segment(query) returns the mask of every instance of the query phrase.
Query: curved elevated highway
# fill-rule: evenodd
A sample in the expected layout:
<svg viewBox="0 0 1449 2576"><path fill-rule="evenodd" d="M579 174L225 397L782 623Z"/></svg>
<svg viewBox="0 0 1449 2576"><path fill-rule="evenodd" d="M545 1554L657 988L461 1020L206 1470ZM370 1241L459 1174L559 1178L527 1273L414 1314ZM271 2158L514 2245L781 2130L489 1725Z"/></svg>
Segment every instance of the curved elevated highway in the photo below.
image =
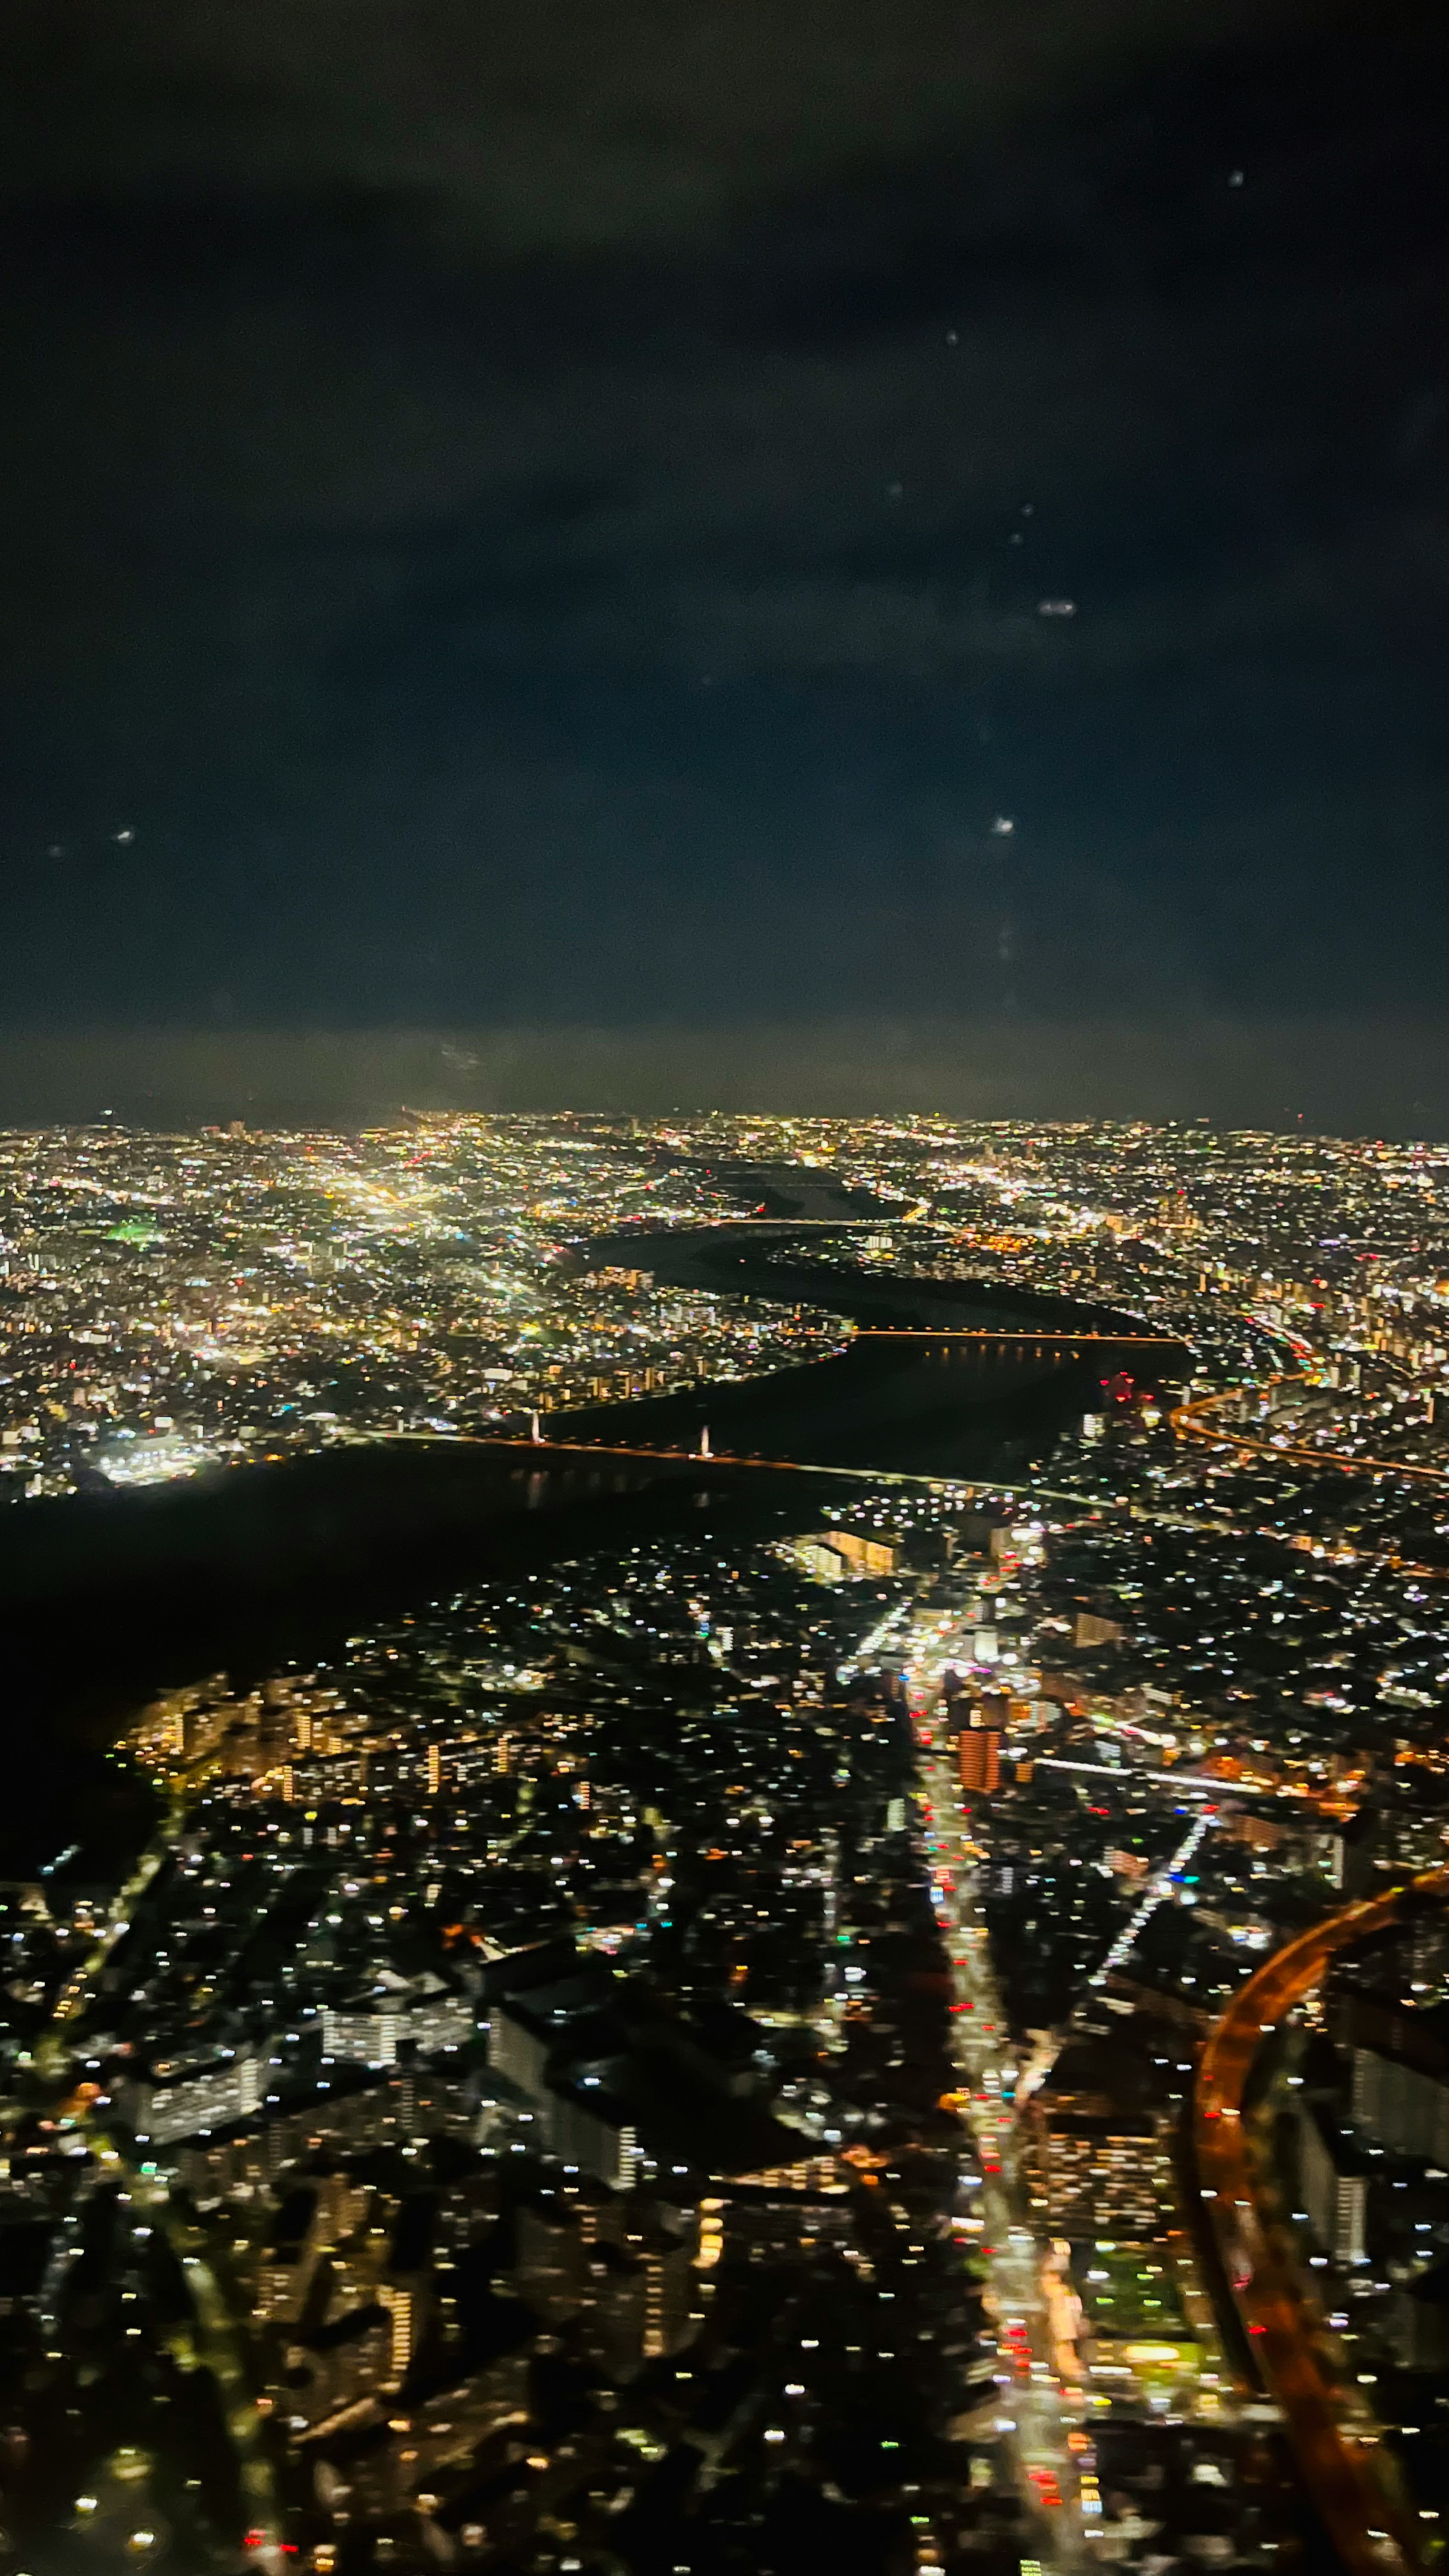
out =
<svg viewBox="0 0 1449 2576"><path fill-rule="evenodd" d="M1449 1485L1449 1470L1408 1460L1379 1458L1350 1451L1322 1448L1281 1435L1265 1437L1226 1425L1216 1419L1223 1407L1239 1399L1244 1391L1233 1385L1174 1409L1169 1420L1177 1438L1265 1459L1279 1466L1293 1465L1363 1477L1398 1476L1439 1486ZM1292 1384L1300 1381L1280 1378L1265 1381L1266 1385Z"/></svg>
<svg viewBox="0 0 1449 2576"><path fill-rule="evenodd" d="M1279 2404L1299 2468L1349 2576L1406 2576L1421 2564L1416 2526L1382 2470L1372 2418L1320 2364L1313 2344L1317 2321L1307 2310L1297 2269L1280 2254L1265 2218L1261 2185L1242 2121L1246 2089L1264 2041L1292 2008L1318 1987L1332 1958L1392 1924L1412 1904L1430 1898L1449 1901L1449 1868L1423 1874L1381 1896L1346 1907L1281 1947L1242 1988L1211 2032L1198 2066L1193 2109L1195 2153L1223 2263L1268 2394Z"/></svg>

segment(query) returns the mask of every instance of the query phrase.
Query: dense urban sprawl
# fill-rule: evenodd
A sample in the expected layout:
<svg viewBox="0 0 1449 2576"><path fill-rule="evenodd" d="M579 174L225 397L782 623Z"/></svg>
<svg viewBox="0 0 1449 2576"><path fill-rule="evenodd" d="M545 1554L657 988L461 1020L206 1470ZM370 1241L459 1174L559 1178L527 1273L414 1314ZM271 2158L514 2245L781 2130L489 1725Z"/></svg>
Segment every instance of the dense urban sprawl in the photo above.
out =
<svg viewBox="0 0 1449 2576"><path fill-rule="evenodd" d="M48 1136L7 1139L4 1453L19 1497L407 1431L444 1439L838 1348L849 1329L831 1307L690 1296L652 1280L643 1229L759 1211L857 1221L851 1259L1108 1304L1187 1341L1188 1387L1113 1378L1023 1488L868 1476L802 1491L797 1523L764 1536L719 1516L458 1590L366 1627L307 1669L202 1677L151 1702L113 1759L152 1788L155 1834L119 1890L75 1850L3 1893L6 2171L0 2217L0 2563L16 2569L429 2568L785 2576L816 2552L862 2569L990 2576L1090 2565L1286 2570L1326 2545L1298 2396L1253 2349L1264 2280L1291 2275L1304 2372L1331 2391L1385 2576L1435 2557L1449 2398L1449 1950L1438 1889L1389 1895L1449 1861L1448 1151L1194 1130L880 1122L421 1119L367 1138ZM1200 2061L1265 1963L1387 1901L1256 2036L1241 2126L1255 2179L1241 2219L1202 2181ZM638 1268L587 1269L587 1240L638 1223Z"/></svg>

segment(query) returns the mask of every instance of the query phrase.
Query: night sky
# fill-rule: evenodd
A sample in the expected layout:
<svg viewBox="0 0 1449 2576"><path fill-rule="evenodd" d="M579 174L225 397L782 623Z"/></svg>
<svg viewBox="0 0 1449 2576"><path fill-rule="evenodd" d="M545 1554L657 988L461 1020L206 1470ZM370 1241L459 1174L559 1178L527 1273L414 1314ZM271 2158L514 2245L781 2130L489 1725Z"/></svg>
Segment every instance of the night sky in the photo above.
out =
<svg viewBox="0 0 1449 2576"><path fill-rule="evenodd" d="M86 1107L97 1029L209 1031L210 1063L261 1064L255 1033L439 1031L440 1082L483 1080L455 1033L547 1029L553 1091L598 1089L571 1031L608 1030L616 1094L640 1030L650 1085L708 1087L701 1033L720 1032L718 1087L767 1106L873 1060L1014 1064L1022 1104L1074 1114L1074 1064L1107 1065L1108 1106L1194 1107L1164 1074L1178 1044L1232 1054L1235 1111L1277 1116L1296 1059L1315 1116L1449 1126L1426 1031L1445 1013L1446 102L1440 9L1193 0L376 0L20 0L5 37L3 515L7 562L0 1115L48 1105L14 1078L33 1030L59 1107Z"/></svg>

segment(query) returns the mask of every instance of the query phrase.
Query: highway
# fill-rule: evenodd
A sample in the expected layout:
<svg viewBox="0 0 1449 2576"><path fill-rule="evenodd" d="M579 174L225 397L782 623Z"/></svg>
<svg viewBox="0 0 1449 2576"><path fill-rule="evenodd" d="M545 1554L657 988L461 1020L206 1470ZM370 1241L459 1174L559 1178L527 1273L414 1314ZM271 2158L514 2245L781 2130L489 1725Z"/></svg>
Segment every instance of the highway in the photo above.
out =
<svg viewBox="0 0 1449 2576"><path fill-rule="evenodd" d="M1306 2286L1267 2221L1258 2176L1242 2119L1246 2087L1265 2036L1320 1983L1331 1958L1393 1922L1412 1898L1449 1898L1449 1868L1424 1874L1381 1896L1348 1906L1279 1949L1240 1990L1209 2036L1197 2069L1193 2110L1194 2140L1202 2185L1227 2274L1266 2388L1279 2405L1302 2476L1349 2576L1406 2576L1421 2564L1416 2524L1381 2468L1374 2421L1351 2384L1342 2385L1324 2370L1314 2345L1317 2318L1306 2305Z"/></svg>
<svg viewBox="0 0 1449 2576"><path fill-rule="evenodd" d="M1245 1394L1262 1390L1233 1386L1173 1409L1168 1419L1178 1439L1195 1440L1266 1458L1276 1464L1292 1464L1362 1475L1394 1474L1437 1485L1449 1484L1449 1471L1399 1460L1381 1459L1350 1452L1328 1450L1290 1441L1282 1435L1265 1438L1257 1434L1211 1427L1203 1417ZM1306 1378L1291 1381L1282 1377L1262 1381L1264 1386L1292 1383L1314 1383Z"/></svg>

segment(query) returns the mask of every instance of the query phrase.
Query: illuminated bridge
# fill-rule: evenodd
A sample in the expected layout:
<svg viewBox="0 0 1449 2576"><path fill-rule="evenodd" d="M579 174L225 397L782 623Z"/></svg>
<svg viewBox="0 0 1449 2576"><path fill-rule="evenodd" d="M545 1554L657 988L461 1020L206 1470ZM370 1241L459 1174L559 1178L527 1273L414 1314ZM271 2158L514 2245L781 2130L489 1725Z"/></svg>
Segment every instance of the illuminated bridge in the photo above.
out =
<svg viewBox="0 0 1449 2576"><path fill-rule="evenodd" d="M291 1656L308 1659L357 1622L487 1574L700 1525L702 1512L740 1532L819 1512L832 1475L896 1475L979 1484L1024 1482L1045 1459L1063 1426L1103 1402L1103 1383L1170 1384L1187 1376L1190 1354L1131 1319L1042 1299L1015 1301L966 1283L902 1279L772 1260L759 1227L631 1234L591 1245L584 1265L646 1268L683 1286L836 1310L858 1325L842 1349L823 1359L753 1377L546 1417L535 1442L527 1415L500 1427L501 1436L380 1439L136 1492L41 1501L16 1514L0 1574L0 1661L12 1705L33 1716L93 1706L97 1730L137 1693L208 1670L263 1671Z"/></svg>

